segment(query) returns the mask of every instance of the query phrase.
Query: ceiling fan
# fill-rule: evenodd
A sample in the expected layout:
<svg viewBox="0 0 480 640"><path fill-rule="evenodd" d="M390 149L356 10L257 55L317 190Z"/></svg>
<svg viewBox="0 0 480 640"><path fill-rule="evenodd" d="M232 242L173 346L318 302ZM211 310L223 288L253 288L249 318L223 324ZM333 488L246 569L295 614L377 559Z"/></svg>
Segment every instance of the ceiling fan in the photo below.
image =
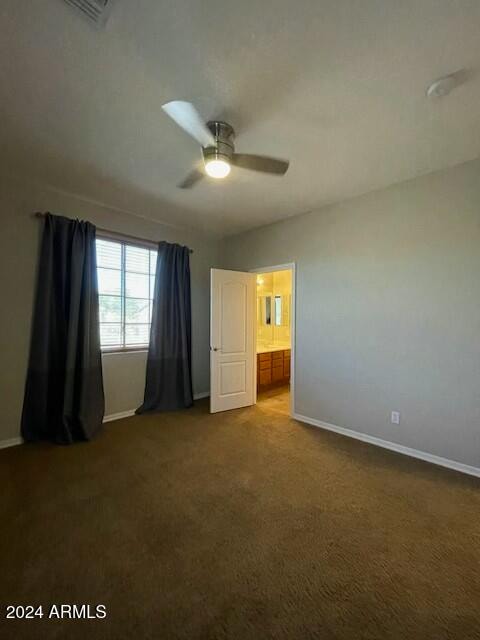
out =
<svg viewBox="0 0 480 640"><path fill-rule="evenodd" d="M218 179L224 178L229 175L232 166L259 172L276 175L284 175L289 167L289 161L258 155L235 153L234 144L235 133L233 127L225 122L216 120L205 123L196 109L192 104L186 101L171 101L161 106L165 113L198 142L202 148L205 172L208 176ZM194 168L177 187L185 189L192 187L204 177L204 172L199 168Z"/></svg>

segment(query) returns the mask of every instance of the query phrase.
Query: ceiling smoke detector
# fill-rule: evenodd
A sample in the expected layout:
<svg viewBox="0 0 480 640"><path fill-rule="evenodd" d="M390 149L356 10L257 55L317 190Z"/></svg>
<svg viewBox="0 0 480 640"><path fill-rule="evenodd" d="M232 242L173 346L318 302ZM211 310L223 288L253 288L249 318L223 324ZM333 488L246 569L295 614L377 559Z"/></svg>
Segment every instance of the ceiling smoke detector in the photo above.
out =
<svg viewBox="0 0 480 640"><path fill-rule="evenodd" d="M107 20L111 10L114 0L63 0L69 5L73 7L92 23L100 28L105 26Z"/></svg>
<svg viewBox="0 0 480 640"><path fill-rule="evenodd" d="M451 74L436 80L427 87L426 93L427 97L432 98L438 98L443 97L449 94L453 89L457 87L458 83L458 79L456 74Z"/></svg>

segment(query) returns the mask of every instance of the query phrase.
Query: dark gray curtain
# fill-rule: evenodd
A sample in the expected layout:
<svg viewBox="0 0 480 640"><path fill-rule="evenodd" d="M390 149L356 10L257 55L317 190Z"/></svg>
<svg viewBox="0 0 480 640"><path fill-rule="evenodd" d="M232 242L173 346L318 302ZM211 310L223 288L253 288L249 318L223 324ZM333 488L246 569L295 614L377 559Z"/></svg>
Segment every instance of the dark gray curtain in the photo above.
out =
<svg viewBox="0 0 480 640"><path fill-rule="evenodd" d="M99 329L97 272L96 268L95 227L90 223L47 214L45 217L37 281L29 362L22 415L22 435L26 441L48 440L63 444L92 438L102 425L104 410L104 400Z"/></svg>
<svg viewBox="0 0 480 640"><path fill-rule="evenodd" d="M143 413L147 411L168 411L192 406L193 402L191 367L191 306L189 249L178 245L160 242L158 248L152 319L147 367L144 403L137 409L137 413Z"/></svg>

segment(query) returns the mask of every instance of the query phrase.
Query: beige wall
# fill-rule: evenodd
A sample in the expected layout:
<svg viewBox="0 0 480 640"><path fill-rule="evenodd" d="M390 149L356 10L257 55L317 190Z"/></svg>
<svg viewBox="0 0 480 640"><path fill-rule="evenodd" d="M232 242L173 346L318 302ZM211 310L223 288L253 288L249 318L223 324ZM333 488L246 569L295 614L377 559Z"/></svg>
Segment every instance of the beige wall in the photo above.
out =
<svg viewBox="0 0 480 640"><path fill-rule="evenodd" d="M480 468L480 160L424 177L228 239L224 246L225 268L248 269L296 261L296 412L310 417ZM401 425L390 424L390 411L401 411Z"/></svg>
<svg viewBox="0 0 480 640"><path fill-rule="evenodd" d="M194 392L200 393L209 391L209 271L212 266L219 266L219 241L193 232L180 230L151 221L90 203L76 197L4 176L0 180L0 268L3 303L0 318L0 396L2 400L2 412L0 426L0 441L18 437L30 336L30 327L41 222L31 216L33 212L39 210L87 219L100 227L153 240L164 240L189 245L194 251L191 260L192 288L192 318L193 328L192 345ZM137 408L143 399L146 352L103 355L107 415Z"/></svg>

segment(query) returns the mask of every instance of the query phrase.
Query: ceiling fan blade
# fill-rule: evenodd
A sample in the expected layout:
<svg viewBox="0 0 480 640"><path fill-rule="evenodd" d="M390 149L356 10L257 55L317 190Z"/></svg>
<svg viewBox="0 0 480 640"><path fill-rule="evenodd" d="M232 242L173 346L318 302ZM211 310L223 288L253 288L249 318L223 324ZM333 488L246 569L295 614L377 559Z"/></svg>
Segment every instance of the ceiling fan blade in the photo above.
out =
<svg viewBox="0 0 480 640"><path fill-rule="evenodd" d="M186 101L172 101L162 105L162 108L170 118L171 118L183 129L201 144L202 147L215 146L215 139L213 135L194 106L190 103Z"/></svg>
<svg viewBox="0 0 480 640"><path fill-rule="evenodd" d="M248 154L239 154L235 153L232 158L232 164L239 167L255 171L279 175L284 175L288 169L289 165L289 162L284 160L263 156Z"/></svg>
<svg viewBox="0 0 480 640"><path fill-rule="evenodd" d="M183 181L178 184L178 188L184 189L188 189L194 186L199 181L204 178L204 173L197 169L193 169L186 177Z"/></svg>

